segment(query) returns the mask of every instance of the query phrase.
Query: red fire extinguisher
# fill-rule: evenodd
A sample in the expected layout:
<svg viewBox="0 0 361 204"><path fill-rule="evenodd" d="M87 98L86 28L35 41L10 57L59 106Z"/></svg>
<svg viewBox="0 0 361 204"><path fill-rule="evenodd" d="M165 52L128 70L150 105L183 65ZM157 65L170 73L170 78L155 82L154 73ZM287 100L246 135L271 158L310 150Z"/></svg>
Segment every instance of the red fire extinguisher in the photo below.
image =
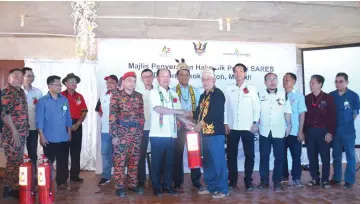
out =
<svg viewBox="0 0 361 204"><path fill-rule="evenodd" d="M39 164L38 169L38 194L39 204L53 204L55 199L54 198L54 192L52 174L52 165L44 155L42 155L41 163Z"/></svg>
<svg viewBox="0 0 361 204"><path fill-rule="evenodd" d="M187 133L186 138L187 149L188 157L188 167L192 169L195 168L201 168L202 166L202 162L201 145L200 136L198 132L192 130Z"/></svg>
<svg viewBox="0 0 361 204"><path fill-rule="evenodd" d="M19 203L22 204L31 204L35 203L35 189L33 181L33 170L32 163L29 157L25 154L24 155L24 163L21 164L19 168Z"/></svg>

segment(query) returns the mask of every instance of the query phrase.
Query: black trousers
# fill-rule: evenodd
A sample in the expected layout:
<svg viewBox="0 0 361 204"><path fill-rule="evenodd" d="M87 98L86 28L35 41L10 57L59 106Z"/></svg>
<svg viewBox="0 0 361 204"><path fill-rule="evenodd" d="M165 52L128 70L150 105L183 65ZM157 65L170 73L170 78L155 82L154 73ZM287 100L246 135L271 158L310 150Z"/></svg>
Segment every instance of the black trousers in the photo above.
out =
<svg viewBox="0 0 361 204"><path fill-rule="evenodd" d="M42 147L45 155L49 160L52 164L56 159L56 183L59 185L64 184L66 183L69 176L68 166L69 148L69 142L51 143L49 142L46 147Z"/></svg>
<svg viewBox="0 0 361 204"><path fill-rule="evenodd" d="M144 130L143 133L142 141L141 142L140 153L140 157L138 165L138 182L144 184L146 180L146 169L145 162L147 151L147 149L149 141L149 130Z"/></svg>
<svg viewBox="0 0 361 204"><path fill-rule="evenodd" d="M238 179L238 167L237 162L238 152L238 148L240 139L242 139L243 149L245 157L244 170L245 168L245 175L244 182L248 184L252 182L252 177L254 166L255 152L255 146L254 142L255 136L250 131L240 130L242 131L235 130L231 130L231 133L227 137L227 163L229 174L228 180L231 186L236 186Z"/></svg>
<svg viewBox="0 0 361 204"><path fill-rule="evenodd" d="M38 131L36 130L30 130L27 138L26 145L28 153L28 155L32 162L33 168L33 180L36 181L37 179L37 156L38 138Z"/></svg>
<svg viewBox="0 0 361 204"><path fill-rule="evenodd" d="M173 166L174 186L176 188L180 188L184 181L184 172L183 159L184 147L186 138L187 130L182 127L178 130L177 135L177 137L175 141L174 162ZM197 169L191 169L191 180L193 184L197 186L200 185L201 172L200 168L195 168Z"/></svg>
<svg viewBox="0 0 361 204"><path fill-rule="evenodd" d="M76 179L79 177L80 171L80 158L82 143L82 125L80 125L78 129L76 131L72 131L72 139L70 143L70 153L71 161L70 178L75 179ZM73 120L73 124L75 124L77 121L78 120Z"/></svg>

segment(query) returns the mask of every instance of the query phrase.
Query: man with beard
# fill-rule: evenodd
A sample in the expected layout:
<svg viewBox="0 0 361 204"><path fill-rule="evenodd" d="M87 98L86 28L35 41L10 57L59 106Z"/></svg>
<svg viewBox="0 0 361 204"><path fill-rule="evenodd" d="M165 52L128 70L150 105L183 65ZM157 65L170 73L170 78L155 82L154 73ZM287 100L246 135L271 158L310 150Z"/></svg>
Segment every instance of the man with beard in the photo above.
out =
<svg viewBox="0 0 361 204"><path fill-rule="evenodd" d="M28 104L27 105L25 92L21 88L23 81L23 75L21 69L12 69L9 73L9 84L2 90L1 101L2 105L1 118L4 123L2 130L2 140L6 159L6 163L4 185L3 198L13 197L18 198L19 190L18 191L19 181L19 167L23 161L24 146L26 142L26 138L29 134Z"/></svg>
<svg viewBox="0 0 361 204"><path fill-rule="evenodd" d="M72 73L69 73L61 82L66 86L66 90L60 93L67 98L69 102L71 115L73 124L71 130L72 128L72 140L70 144L71 170L70 168L70 181L81 182L84 180L79 177L80 171L80 158L82 143L82 124L87 114L88 110L84 99L82 95L76 91L77 86L81 81L79 77Z"/></svg>
<svg viewBox="0 0 361 204"><path fill-rule="evenodd" d="M207 68L202 70L202 83L205 91L200 97L199 104L195 112L194 119L198 122L194 129L200 132L202 139L203 164L204 176L204 180L207 186L206 188L202 187L199 191L200 196L201 195L213 194L213 198L219 199L229 195L227 180L227 166L225 156L225 150L224 146L225 142L224 111L225 97L222 91L215 87L216 80L215 75L213 70Z"/></svg>
<svg viewBox="0 0 361 204"><path fill-rule="evenodd" d="M114 171L114 176L116 191L116 195L120 197L125 197L124 183L125 181L125 169L127 166L127 178L128 188L139 194L143 194L145 190L137 187L138 183L137 175L138 173L138 165L140 154L140 147L143 133L144 123L144 114L143 99L141 94L135 91L136 83L136 76L134 72L128 72L123 75L122 80L123 90L112 95L110 101L110 111L109 115L110 119L110 132L112 136Z"/></svg>

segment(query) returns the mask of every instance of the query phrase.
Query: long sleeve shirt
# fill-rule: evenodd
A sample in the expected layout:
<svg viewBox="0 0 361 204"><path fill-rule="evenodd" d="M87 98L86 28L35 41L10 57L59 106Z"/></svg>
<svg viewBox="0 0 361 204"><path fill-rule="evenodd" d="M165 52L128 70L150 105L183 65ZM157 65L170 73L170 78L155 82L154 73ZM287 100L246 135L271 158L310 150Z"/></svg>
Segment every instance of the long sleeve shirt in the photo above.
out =
<svg viewBox="0 0 361 204"><path fill-rule="evenodd" d="M308 128L313 128L311 127L320 128L326 128L328 133L333 134L335 134L336 126L336 108L333 97L330 95L321 91L321 92L317 97L312 93L308 94L306 97L306 105L308 112L307 110L305 121L305 127Z"/></svg>
<svg viewBox="0 0 361 204"><path fill-rule="evenodd" d="M226 102L225 101L224 123L228 125L232 130L245 130L249 131L251 128L254 122L258 123L260 116L260 102L257 94L256 87L243 83L241 87L235 85L231 85L226 88L225 94Z"/></svg>
<svg viewBox="0 0 361 204"><path fill-rule="evenodd" d="M67 98L58 93L58 99L54 99L48 91L48 94L41 98L38 102L36 108L36 125L37 129L42 129L45 138L48 142L55 143L65 142L69 140L68 128L71 128L72 124L72 120L71 118L69 104Z"/></svg>
<svg viewBox="0 0 361 204"><path fill-rule="evenodd" d="M194 116L194 119L198 121L202 121L206 124L202 128L202 132L203 136L225 135L224 118L224 113L225 97L222 91L215 87L207 94L205 91L200 97L199 104L196 109Z"/></svg>
<svg viewBox="0 0 361 204"><path fill-rule="evenodd" d="M109 121L110 129L110 134L114 137L133 137L139 139L143 136L144 122L144 106L143 99L141 94L135 91L130 95L123 90L121 91L113 92L110 99Z"/></svg>

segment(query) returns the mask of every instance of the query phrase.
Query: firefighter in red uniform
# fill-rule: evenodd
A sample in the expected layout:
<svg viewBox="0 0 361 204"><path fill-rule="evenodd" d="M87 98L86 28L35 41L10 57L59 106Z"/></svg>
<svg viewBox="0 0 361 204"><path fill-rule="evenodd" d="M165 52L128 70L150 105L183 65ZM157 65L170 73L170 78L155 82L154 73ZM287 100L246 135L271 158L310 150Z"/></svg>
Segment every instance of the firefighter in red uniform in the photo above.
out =
<svg viewBox="0 0 361 204"><path fill-rule="evenodd" d="M143 188L137 188L138 182L137 176L138 170L138 164L140 157L140 147L143 133L144 123L144 114L143 99L141 94L135 91L136 83L136 76L134 72L127 72L122 77L124 89L113 94L110 100L110 109L109 113L110 121L110 133L113 138L113 151L114 173L114 177L116 189L116 195L120 197L125 197L124 183L125 181L125 167L127 167L127 176L128 188L139 194L143 194L144 192Z"/></svg>
<svg viewBox="0 0 361 204"><path fill-rule="evenodd" d="M82 124L86 116L88 111L87 106L83 97L80 93L76 92L77 85L81 80L79 77L72 73L69 73L61 82L66 86L66 90L60 93L68 99L69 103L72 120L72 140L70 144L71 167L70 172L70 180L73 181L80 182L84 180L79 177L80 171L80 156L82 144Z"/></svg>

